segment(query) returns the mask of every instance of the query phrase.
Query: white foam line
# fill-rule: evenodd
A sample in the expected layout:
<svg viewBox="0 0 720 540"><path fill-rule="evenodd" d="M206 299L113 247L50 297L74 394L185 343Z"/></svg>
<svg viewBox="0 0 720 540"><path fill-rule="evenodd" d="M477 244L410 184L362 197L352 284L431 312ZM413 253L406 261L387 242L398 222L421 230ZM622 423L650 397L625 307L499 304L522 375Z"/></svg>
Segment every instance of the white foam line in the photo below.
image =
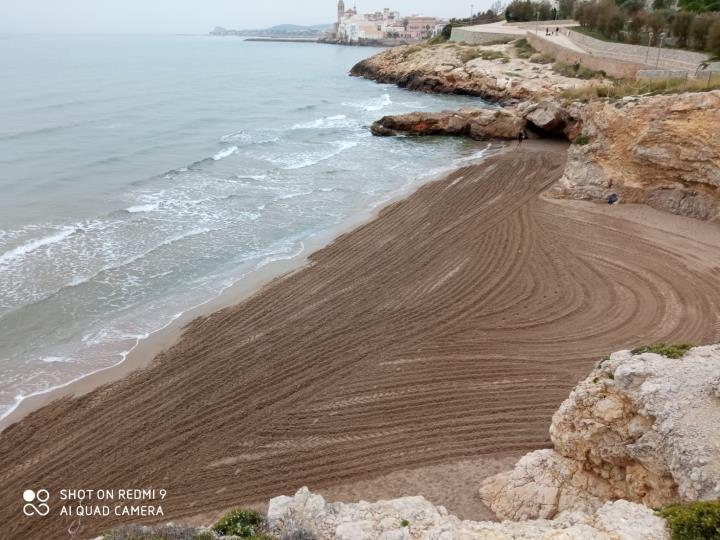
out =
<svg viewBox="0 0 720 540"><path fill-rule="evenodd" d="M249 274L243 274L221 289L212 297L175 315L163 326L151 332L136 337L136 343L129 350L119 353L122 359L114 364L80 376L63 384L57 385L44 390L31 393L25 396L19 395L15 397L15 404L0 415L0 422L9 416L27 399L47 394L69 386L85 378L120 366L135 349L147 338L166 329L182 316L212 302L222 295L225 291L243 280ZM374 203L370 205L370 210L374 210L381 205L405 193L414 185L423 183L431 177L438 176L451 170L455 167L449 166L440 168L418 178L412 179L400 188L389 193ZM254 271L258 270L269 264L282 260L289 260L302 255L305 249L305 243L300 240L300 248L297 252L284 256L270 256L266 257L256 265ZM476 155L471 159L479 159L489 146ZM310 234L308 238L316 235Z"/></svg>
<svg viewBox="0 0 720 540"><path fill-rule="evenodd" d="M140 336L136 336L136 344L128 350L120 353L121 360L113 365L101 368L91 372L81 375L65 383L25 395L17 395L15 398L15 404L0 415L0 422L8 417L27 399L47 394L69 386L85 378L121 365L126 359L130 352L136 348L141 341L149 336L149 334L144 334ZM167 325L160 329L161 330L168 326L176 319L172 319Z"/></svg>
<svg viewBox="0 0 720 540"><path fill-rule="evenodd" d="M131 206L125 209L128 213L137 213L150 212L159 209L159 202L148 204L143 205L139 205Z"/></svg>
<svg viewBox="0 0 720 540"><path fill-rule="evenodd" d="M14 259L21 257L46 245L49 245L60 242L73 234L77 230L73 227L64 227L61 231L53 235L31 241L6 252L0 256L0 265L6 265Z"/></svg>
<svg viewBox="0 0 720 540"><path fill-rule="evenodd" d="M179 318L186 314L214 301L228 289L232 287L246 277L247 273L240 276L224 287L223 287L212 297L173 315L166 324L155 330L141 335L134 336L136 341L134 345L126 351L119 352L121 359L116 363L79 376L67 382L39 391L24 395L17 395L15 398L15 403L7 410L0 415L0 422L12 414L25 400L50 393L67 387L81 380L105 371L113 369L123 364L131 353L145 340L151 336L163 331L169 327ZM300 248L297 252L285 256L267 257L261 261L255 266L254 271L259 270L270 263L282 260L289 260L301 255L305 249L305 244L301 240Z"/></svg>
<svg viewBox="0 0 720 540"><path fill-rule="evenodd" d="M238 147L236 146L231 146L233 147L226 148L220 151L214 155L212 159L216 161L218 161L230 156L234 154L238 151Z"/></svg>

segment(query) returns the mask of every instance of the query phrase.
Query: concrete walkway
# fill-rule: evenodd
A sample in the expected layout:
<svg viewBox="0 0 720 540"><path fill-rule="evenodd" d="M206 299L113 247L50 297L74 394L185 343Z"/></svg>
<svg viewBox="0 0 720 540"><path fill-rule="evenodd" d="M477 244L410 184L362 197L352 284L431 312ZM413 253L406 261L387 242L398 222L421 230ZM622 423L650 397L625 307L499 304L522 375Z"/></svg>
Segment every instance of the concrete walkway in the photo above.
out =
<svg viewBox="0 0 720 540"><path fill-rule="evenodd" d="M580 25L575 21L556 21L546 21L515 23L509 23L504 21L488 24L462 27L462 31L472 32L476 32L480 34L497 34L499 37L504 36L510 36L519 38L524 36L529 32L549 41L573 51L578 52L589 52L572 41L563 32L564 28L571 27ZM549 29L553 30L560 27L560 35L545 35L545 30Z"/></svg>

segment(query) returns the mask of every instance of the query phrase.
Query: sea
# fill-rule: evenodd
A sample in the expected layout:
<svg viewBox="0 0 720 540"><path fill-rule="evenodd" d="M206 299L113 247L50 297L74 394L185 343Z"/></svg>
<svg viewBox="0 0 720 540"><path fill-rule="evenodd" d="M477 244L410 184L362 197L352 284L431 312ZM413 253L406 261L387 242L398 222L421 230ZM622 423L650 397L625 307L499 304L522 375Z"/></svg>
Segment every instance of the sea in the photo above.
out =
<svg viewBox="0 0 720 540"><path fill-rule="evenodd" d="M381 115L485 105L478 98L424 95L348 76L351 66L379 49L304 43L249 42L235 37L188 36L0 35L0 386L0 418L7 416L21 401L122 362L142 340L269 263L300 256L308 239L346 223L353 216L467 161L482 158L485 145L452 138L376 138L368 126Z"/></svg>

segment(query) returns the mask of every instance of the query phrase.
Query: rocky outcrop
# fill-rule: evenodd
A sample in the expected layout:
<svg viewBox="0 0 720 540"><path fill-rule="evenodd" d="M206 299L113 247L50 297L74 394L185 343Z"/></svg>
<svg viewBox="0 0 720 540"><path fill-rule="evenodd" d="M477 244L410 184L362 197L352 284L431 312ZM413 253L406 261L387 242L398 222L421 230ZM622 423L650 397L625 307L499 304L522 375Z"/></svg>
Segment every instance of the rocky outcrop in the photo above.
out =
<svg viewBox="0 0 720 540"><path fill-rule="evenodd" d="M554 73L550 65L534 64L515 57L513 45L501 45L479 49L478 47L449 43L432 46L427 44L393 48L361 61L351 69L351 75L364 77L378 82L394 84L411 90L436 93L472 95L491 101L509 104L525 101L532 98L538 100L559 95L564 90L591 84L587 81L568 78Z"/></svg>
<svg viewBox="0 0 720 540"><path fill-rule="evenodd" d="M302 488L292 497L283 496L271 499L267 515L271 528L281 534L299 530L310 531L317 540L468 540L556 539L571 540L664 540L669 538L664 521L646 507L624 501L607 503L591 514L576 512L565 513L554 520L542 520L500 523L463 521L448 513L444 507L433 505L422 497L408 497L371 503L363 502L350 504L326 502L322 496L309 492L307 488Z"/></svg>
<svg viewBox="0 0 720 540"><path fill-rule="evenodd" d="M571 115L570 111L554 101L542 101L540 102L526 102L514 107L498 108L466 108L455 111L443 111L438 113L416 112L406 114L385 116L371 125L371 130L374 135L381 136L408 135L445 135L469 137L476 140L497 139L515 139L520 131L524 131L528 137L574 137L577 130L581 128L580 120Z"/></svg>
<svg viewBox="0 0 720 540"><path fill-rule="evenodd" d="M480 488L481 499L502 519L550 518L564 511L594 512L609 500L625 499L653 507L657 507L680 501L720 499L720 345L693 348L678 360L651 353L634 354L629 351L615 353L601 363L571 394L554 415L550 430L554 448L531 453L523 457L513 470L487 479Z"/></svg>
<svg viewBox="0 0 720 540"><path fill-rule="evenodd" d="M564 135L569 126L572 125L574 120L566 109L556 101L544 101L537 103L529 103L520 109L524 111L523 115L530 126L543 133L549 135Z"/></svg>
<svg viewBox="0 0 720 540"><path fill-rule="evenodd" d="M525 128L526 123L520 114L510 109L486 108L484 109L462 109L458 111L445 111L437 113L430 113L418 112L400 115L386 116L374 123L371 127L373 134L380 136L403 135L445 135L466 136L477 140L492 139L515 139L519 132Z"/></svg>
<svg viewBox="0 0 720 540"><path fill-rule="evenodd" d="M614 102L600 101L576 108L582 117L582 133L585 144L574 145L570 150L564 175L551 192L551 196L578 199L603 199L616 192L621 202L643 203L658 209L698 219L720 221L720 138L717 133L720 122L720 90L667 96L633 97Z"/></svg>

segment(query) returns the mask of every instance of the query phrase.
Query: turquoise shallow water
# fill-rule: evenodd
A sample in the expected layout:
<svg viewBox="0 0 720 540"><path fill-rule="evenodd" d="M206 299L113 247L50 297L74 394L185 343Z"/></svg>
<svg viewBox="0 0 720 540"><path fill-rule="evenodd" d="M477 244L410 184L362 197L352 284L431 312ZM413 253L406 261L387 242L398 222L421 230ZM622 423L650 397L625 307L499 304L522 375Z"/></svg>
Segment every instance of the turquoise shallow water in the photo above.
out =
<svg viewBox="0 0 720 540"><path fill-rule="evenodd" d="M267 262L297 255L308 236L342 223L360 209L371 207L401 188L435 175L481 152L480 146L454 139L381 139L370 136L367 125L384 114L458 107L478 99L417 94L347 76L349 67L375 50L312 44L252 43L237 39L194 36L0 36L0 119L0 327L0 417L25 397L117 363L137 341Z"/></svg>

